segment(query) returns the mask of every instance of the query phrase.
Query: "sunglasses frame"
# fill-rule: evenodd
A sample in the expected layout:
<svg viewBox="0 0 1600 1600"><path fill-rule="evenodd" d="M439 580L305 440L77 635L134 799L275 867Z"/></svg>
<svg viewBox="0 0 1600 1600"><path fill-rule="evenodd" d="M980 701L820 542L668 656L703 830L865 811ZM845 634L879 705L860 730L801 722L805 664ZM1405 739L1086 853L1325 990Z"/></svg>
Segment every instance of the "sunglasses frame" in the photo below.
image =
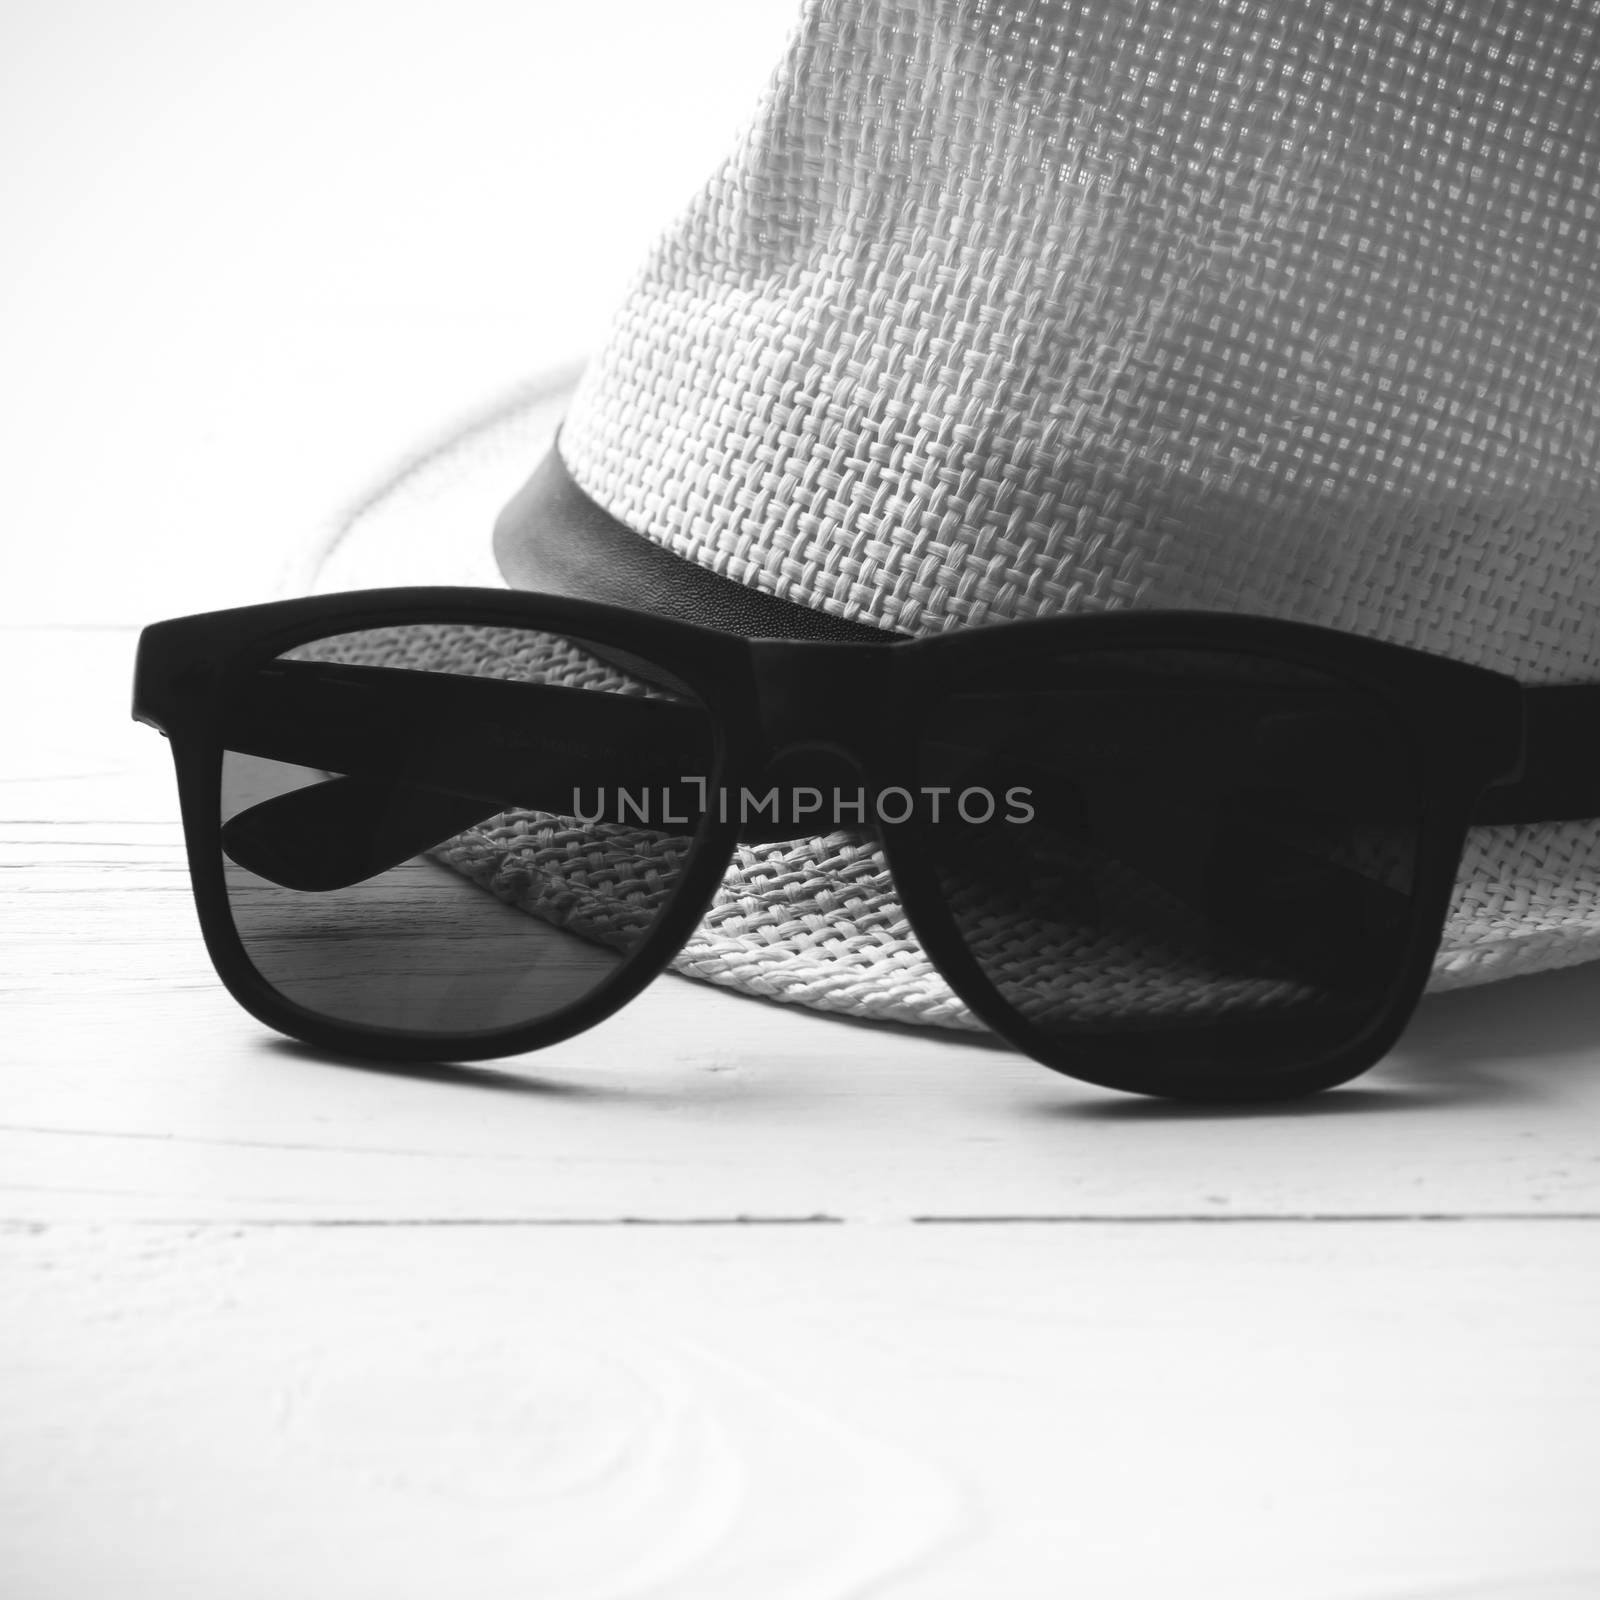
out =
<svg viewBox="0 0 1600 1600"><path fill-rule="evenodd" d="M1439 944L1473 807L1485 789L1518 776L1524 743L1523 691L1516 679L1440 656L1304 623L1227 613L1133 610L1014 622L883 644L751 639L604 603L520 591L427 587L322 595L195 615L152 624L140 635L133 715L168 736L174 757L192 886L203 938L219 977L240 1006L267 1026L325 1051L398 1061L490 1059L535 1050L584 1032L622 1008L666 968L703 918L739 843L739 826L708 813L656 925L600 985L548 1018L491 1033L422 1036L328 1019L287 1000L258 975L235 928L224 879L220 785L227 709L250 672L287 649L338 632L422 623L514 627L564 635L646 660L683 680L709 712L714 730L713 785L752 787L785 751L841 752L861 770L869 794L917 775L917 707L1003 668L1023 683L1030 666L1082 650L1217 650L1316 670L1379 699L1410 742L1421 809L1409 927L1387 995L1357 1035L1271 1073L1150 1058L1146 1050L1109 1062L1100 1043L1087 1062L1015 1011L980 969L946 906L918 819L877 825L900 903L927 956L973 1013L1016 1049L1068 1076L1123 1091L1198 1101L1281 1099L1334 1087L1374 1065L1399 1037L1422 994Z"/></svg>

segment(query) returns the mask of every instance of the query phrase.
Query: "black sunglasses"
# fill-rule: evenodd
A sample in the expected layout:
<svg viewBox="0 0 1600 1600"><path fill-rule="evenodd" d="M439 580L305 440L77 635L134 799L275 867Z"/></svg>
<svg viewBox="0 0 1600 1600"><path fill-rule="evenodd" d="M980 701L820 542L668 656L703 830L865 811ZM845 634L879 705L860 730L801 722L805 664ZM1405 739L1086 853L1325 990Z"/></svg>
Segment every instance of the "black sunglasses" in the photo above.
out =
<svg viewBox="0 0 1600 1600"><path fill-rule="evenodd" d="M480 1059L540 1048L589 1028L633 998L689 940L739 846L875 829L911 928L956 995L1009 1043L1059 1072L1123 1090L1205 1100L1283 1097L1337 1085L1373 1065L1401 1033L1429 978L1469 824L1600 816L1599 686L1537 688L1451 659L1308 625L1250 616L1132 611L1015 623L886 643L748 639L601 603L522 592L431 588L342 593L154 623L140 638L133 714L171 739L200 925L218 973L238 1002L269 1026L320 1047L389 1059Z"/></svg>

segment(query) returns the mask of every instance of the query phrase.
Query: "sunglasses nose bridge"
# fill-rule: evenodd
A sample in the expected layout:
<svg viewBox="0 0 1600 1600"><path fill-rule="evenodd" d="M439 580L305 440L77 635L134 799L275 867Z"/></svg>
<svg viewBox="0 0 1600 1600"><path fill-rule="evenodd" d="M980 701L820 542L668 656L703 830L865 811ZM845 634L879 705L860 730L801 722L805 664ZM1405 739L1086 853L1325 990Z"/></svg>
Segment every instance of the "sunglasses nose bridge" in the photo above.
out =
<svg viewBox="0 0 1600 1600"><path fill-rule="evenodd" d="M751 648L762 736L769 762L798 747L829 747L848 755L857 767L870 768L887 735L892 645L824 642L756 641Z"/></svg>

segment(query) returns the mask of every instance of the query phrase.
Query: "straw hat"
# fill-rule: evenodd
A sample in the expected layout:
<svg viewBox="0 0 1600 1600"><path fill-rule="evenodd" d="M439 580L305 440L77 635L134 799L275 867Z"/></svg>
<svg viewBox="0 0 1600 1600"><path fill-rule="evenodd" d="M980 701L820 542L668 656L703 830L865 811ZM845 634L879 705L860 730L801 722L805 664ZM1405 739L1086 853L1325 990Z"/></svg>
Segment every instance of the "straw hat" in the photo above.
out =
<svg viewBox="0 0 1600 1600"><path fill-rule="evenodd" d="M1310 621L1454 656L1536 683L1600 682L1600 10L1587 0L1492 7L1475 0L1373 0L1279 8L1250 0L810 0L750 130L649 259L594 361L508 399L391 475L318 549L315 588L504 580L651 605L616 537L657 559L788 609L916 635L1023 617L1130 607L1223 609ZM870 839L843 832L804 846L747 847L677 969L751 992L860 1016L977 1027L916 947ZM1475 828L1433 978L1441 990L1600 956L1600 821ZM504 827L445 856L486 884L513 858L526 873L530 836ZM559 465L515 494L559 432ZM487 532L501 506L497 569Z"/></svg>

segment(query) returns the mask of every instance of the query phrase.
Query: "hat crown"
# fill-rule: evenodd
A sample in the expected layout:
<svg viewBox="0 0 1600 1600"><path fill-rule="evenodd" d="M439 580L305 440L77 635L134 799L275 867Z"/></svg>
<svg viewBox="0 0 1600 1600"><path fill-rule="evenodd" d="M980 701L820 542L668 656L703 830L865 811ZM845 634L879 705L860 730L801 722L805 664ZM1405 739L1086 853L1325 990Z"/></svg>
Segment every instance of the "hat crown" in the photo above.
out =
<svg viewBox="0 0 1600 1600"><path fill-rule="evenodd" d="M1506 7L1438 0L1280 8L1251 3L851 3L810 3L750 132L650 259L576 397L560 445L573 475L602 506L660 543L735 580L824 610L911 632L1120 605L1218 608L1296 617L1440 651L1542 682L1600 677L1600 30L1588 0Z"/></svg>

